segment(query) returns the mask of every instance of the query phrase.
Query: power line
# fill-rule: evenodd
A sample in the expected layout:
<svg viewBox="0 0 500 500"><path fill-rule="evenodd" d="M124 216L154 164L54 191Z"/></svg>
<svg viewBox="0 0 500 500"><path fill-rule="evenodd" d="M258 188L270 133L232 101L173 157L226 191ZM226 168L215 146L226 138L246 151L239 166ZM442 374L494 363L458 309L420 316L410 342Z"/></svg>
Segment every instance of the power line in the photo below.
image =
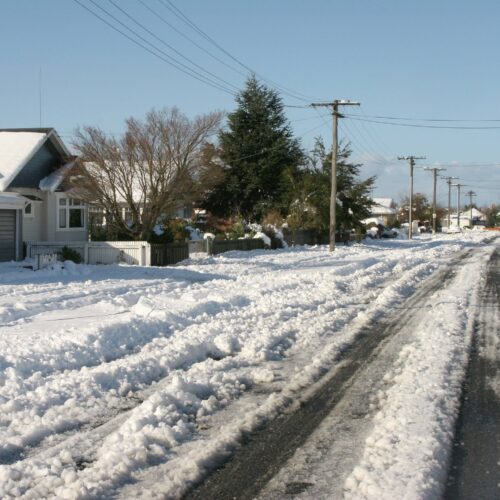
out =
<svg viewBox="0 0 500 500"><path fill-rule="evenodd" d="M372 147L369 143L370 141L362 130L357 126L356 122L351 122L354 127L363 139L362 143L363 143L367 151L372 154L375 158L379 157L378 158L385 162L386 161L385 156L386 155L378 153L376 149L372 148ZM345 123L345 127L349 130L350 130L348 125L346 121Z"/></svg>
<svg viewBox="0 0 500 500"><path fill-rule="evenodd" d="M450 164L443 163L439 163L438 167L439 166L448 167L454 168L452 167L461 168L465 168L486 167L500 167L500 162L496 162L498 163L474 163L466 164L448 163Z"/></svg>
<svg viewBox="0 0 500 500"><path fill-rule="evenodd" d="M149 45L153 47L153 50L120 29L84 4L79 0L72 0L77 4L97 18L106 25L126 38L133 43L154 56L185 74L205 84L229 94L235 97L235 93L219 84L199 74L190 68L184 69L180 66L186 66L181 63L171 62L176 60L160 49L120 21L113 16L108 14L110 17L115 19L123 26L140 39L145 41ZM89 0L100 9L106 12L106 11L92 0Z"/></svg>
<svg viewBox="0 0 500 500"><path fill-rule="evenodd" d="M183 22L232 60L250 73L253 73L261 79L269 83L283 93L297 100L305 102L309 102L311 97L292 90L264 76L247 65L224 48L218 42L199 27L194 22L169 0L158 0L162 5L176 16Z"/></svg>
<svg viewBox="0 0 500 500"><path fill-rule="evenodd" d="M411 121L416 121L439 122L500 122L500 119L450 119L428 118L408 118L387 116L373 115L366 115L362 115L366 118L383 119L388 120Z"/></svg>
<svg viewBox="0 0 500 500"><path fill-rule="evenodd" d="M198 43L175 26L167 20L159 13L150 6L146 4L143 0L138 0L142 5L154 15L162 22L191 43L206 54L223 65L235 72L241 76L246 77L248 73L244 73L233 66L229 64L214 54Z"/></svg>
<svg viewBox="0 0 500 500"><path fill-rule="evenodd" d="M407 123L387 122L379 120L367 119L357 117L357 115L349 115L345 114L346 117L351 120L358 120L358 121L381 124L393 126L408 127L417 128L440 129L448 129L471 130L496 130L500 129L500 126L456 126L428 125Z"/></svg>
<svg viewBox="0 0 500 500"><path fill-rule="evenodd" d="M408 217L409 221L408 238L411 240L413 236L412 219L412 214L413 192L413 175L415 164L415 160L426 159L425 157L419 157L412 155L408 155L410 156L398 157L398 160L405 160L409 161L410 171L409 196L409 204Z"/></svg>
<svg viewBox="0 0 500 500"><path fill-rule="evenodd" d="M210 71L198 64L194 61L183 54L178 50L174 47L158 36L137 20L124 9L118 5L116 3L114 0L108 0L111 4L129 19L145 31L154 38L194 66L228 86L231 87L237 91L240 90L236 86L224 79L216 75Z"/></svg>
<svg viewBox="0 0 500 500"><path fill-rule="evenodd" d="M339 113L339 106L359 106L360 103L353 101L336 99L331 102L311 103L311 107L326 107L331 108L332 112L333 124L332 129L333 133L332 142L332 157L331 180L330 207L329 242L329 251L334 251L335 247L336 225L336 207L337 185L337 167L338 145L338 118L344 116Z"/></svg>
<svg viewBox="0 0 500 500"><path fill-rule="evenodd" d="M282 147L281 143L280 145L275 146L267 148L265 148L257 153L255 153L248 155L232 160L233 163L236 162L250 158L255 157ZM298 136L298 138L302 138L306 136L308 134L324 126L321 124L319 125L314 127L308 130L302 134Z"/></svg>
<svg viewBox="0 0 500 500"><path fill-rule="evenodd" d="M364 122L360 122L362 128L366 130L368 134L373 138L374 144L378 143L381 147L382 152L385 157L392 156L386 153L391 148L388 148L387 144L382 140L378 134L376 127L370 126ZM362 107L360 107L359 110L363 117L367 117ZM354 114L354 109L353 112Z"/></svg>

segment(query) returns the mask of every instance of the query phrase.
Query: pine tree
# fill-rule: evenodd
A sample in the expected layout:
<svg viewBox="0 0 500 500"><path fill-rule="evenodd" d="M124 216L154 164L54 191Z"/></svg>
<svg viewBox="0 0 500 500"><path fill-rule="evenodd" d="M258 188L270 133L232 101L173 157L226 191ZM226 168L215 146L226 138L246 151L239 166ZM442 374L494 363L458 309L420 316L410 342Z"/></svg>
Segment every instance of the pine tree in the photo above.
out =
<svg viewBox="0 0 500 500"><path fill-rule="evenodd" d="M210 193L205 202L205 207L218 216L239 215L248 220L260 220L265 213L272 209L282 209L287 204L286 199L288 186L284 172L288 169L296 169L303 157L298 141L294 138L289 124L285 116L283 103L277 92L260 84L253 75L247 80L245 89L236 97L237 109L228 116L228 129L221 132L219 137L224 173L224 181Z"/></svg>
<svg viewBox="0 0 500 500"><path fill-rule="evenodd" d="M349 144L339 144L337 168L337 227L356 228L361 226L361 220L368 217L373 203L370 196L370 192L376 179L372 177L363 180L359 179L361 164L351 163L349 159L351 152ZM302 172L302 192L316 209L318 216L318 227L326 230L329 226L331 168L331 152L327 153L322 138L317 138L309 159L307 168Z"/></svg>

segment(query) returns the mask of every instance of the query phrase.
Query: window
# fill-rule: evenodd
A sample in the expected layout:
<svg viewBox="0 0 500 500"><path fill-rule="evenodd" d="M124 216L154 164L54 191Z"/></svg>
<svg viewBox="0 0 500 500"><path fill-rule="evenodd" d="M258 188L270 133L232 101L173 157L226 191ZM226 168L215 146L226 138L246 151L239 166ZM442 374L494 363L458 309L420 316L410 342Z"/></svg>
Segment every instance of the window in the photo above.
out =
<svg viewBox="0 0 500 500"><path fill-rule="evenodd" d="M28 202L25 206L24 208L23 215L26 218L33 218L34 216L34 205L32 202Z"/></svg>
<svg viewBox="0 0 500 500"><path fill-rule="evenodd" d="M69 198L61 197L58 200L58 206L57 229L85 229L85 205L81 200Z"/></svg>

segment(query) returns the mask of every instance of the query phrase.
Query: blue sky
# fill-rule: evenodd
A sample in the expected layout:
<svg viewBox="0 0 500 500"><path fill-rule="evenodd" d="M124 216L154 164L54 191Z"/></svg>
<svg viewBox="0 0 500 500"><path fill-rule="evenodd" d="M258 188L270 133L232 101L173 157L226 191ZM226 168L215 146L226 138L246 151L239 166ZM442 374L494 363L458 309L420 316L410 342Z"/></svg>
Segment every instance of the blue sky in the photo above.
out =
<svg viewBox="0 0 500 500"><path fill-rule="evenodd" d="M406 124L442 126L500 126L500 122L433 122L412 120L424 118L463 120L500 120L500 68L498 26L500 3L492 0L386 1L366 0L171 0L185 15L241 63L304 100L282 93L284 103L302 107L313 101L339 98L361 101L361 108L345 110L365 120L372 116L404 117ZM143 117L149 109L175 105L190 116L218 109L229 111L234 109L234 96L189 77L124 38L72 0L3 0L0 5L0 38L2 42L0 92L0 127L39 127L39 73L42 81L42 126L53 126L69 142L77 125L96 125L111 133L122 132L124 119L130 116ZM399 199L408 189L408 165L395 157L410 154L427 156L426 165L481 164L485 166L449 167L443 174L460 176L463 183L476 192L478 205L500 203L500 129L475 130L407 127L345 119L340 124L340 136L352 142L355 158L364 161L363 175L378 175L376 195ZM165 43L221 79L232 90L243 87L246 70L176 17L165 0L112 0L159 38L155 39L132 22L108 0L78 0L103 17L107 17L95 4L100 5L167 53L179 59ZM310 108L287 108L287 114L304 147L310 147L318 134L330 145L331 120L324 109L320 114ZM431 195L431 173L416 171L415 190ZM445 204L448 191L443 180L438 187L438 199ZM186 36L211 53L198 49Z"/></svg>

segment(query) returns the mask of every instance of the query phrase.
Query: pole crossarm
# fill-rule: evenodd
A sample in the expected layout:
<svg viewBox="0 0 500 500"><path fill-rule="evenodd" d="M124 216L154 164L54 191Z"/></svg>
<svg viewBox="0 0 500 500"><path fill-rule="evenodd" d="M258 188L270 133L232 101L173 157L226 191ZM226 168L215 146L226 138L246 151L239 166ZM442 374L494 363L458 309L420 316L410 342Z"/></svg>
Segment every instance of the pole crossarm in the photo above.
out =
<svg viewBox="0 0 500 500"><path fill-rule="evenodd" d="M354 101L337 99L330 102L312 103L309 105L312 107L328 107L332 108L333 125L332 150L332 161L331 184L330 207L329 251L335 251L336 220L336 208L337 186L337 165L338 143L338 118L344 117L338 111L339 106L359 106L361 103Z"/></svg>

